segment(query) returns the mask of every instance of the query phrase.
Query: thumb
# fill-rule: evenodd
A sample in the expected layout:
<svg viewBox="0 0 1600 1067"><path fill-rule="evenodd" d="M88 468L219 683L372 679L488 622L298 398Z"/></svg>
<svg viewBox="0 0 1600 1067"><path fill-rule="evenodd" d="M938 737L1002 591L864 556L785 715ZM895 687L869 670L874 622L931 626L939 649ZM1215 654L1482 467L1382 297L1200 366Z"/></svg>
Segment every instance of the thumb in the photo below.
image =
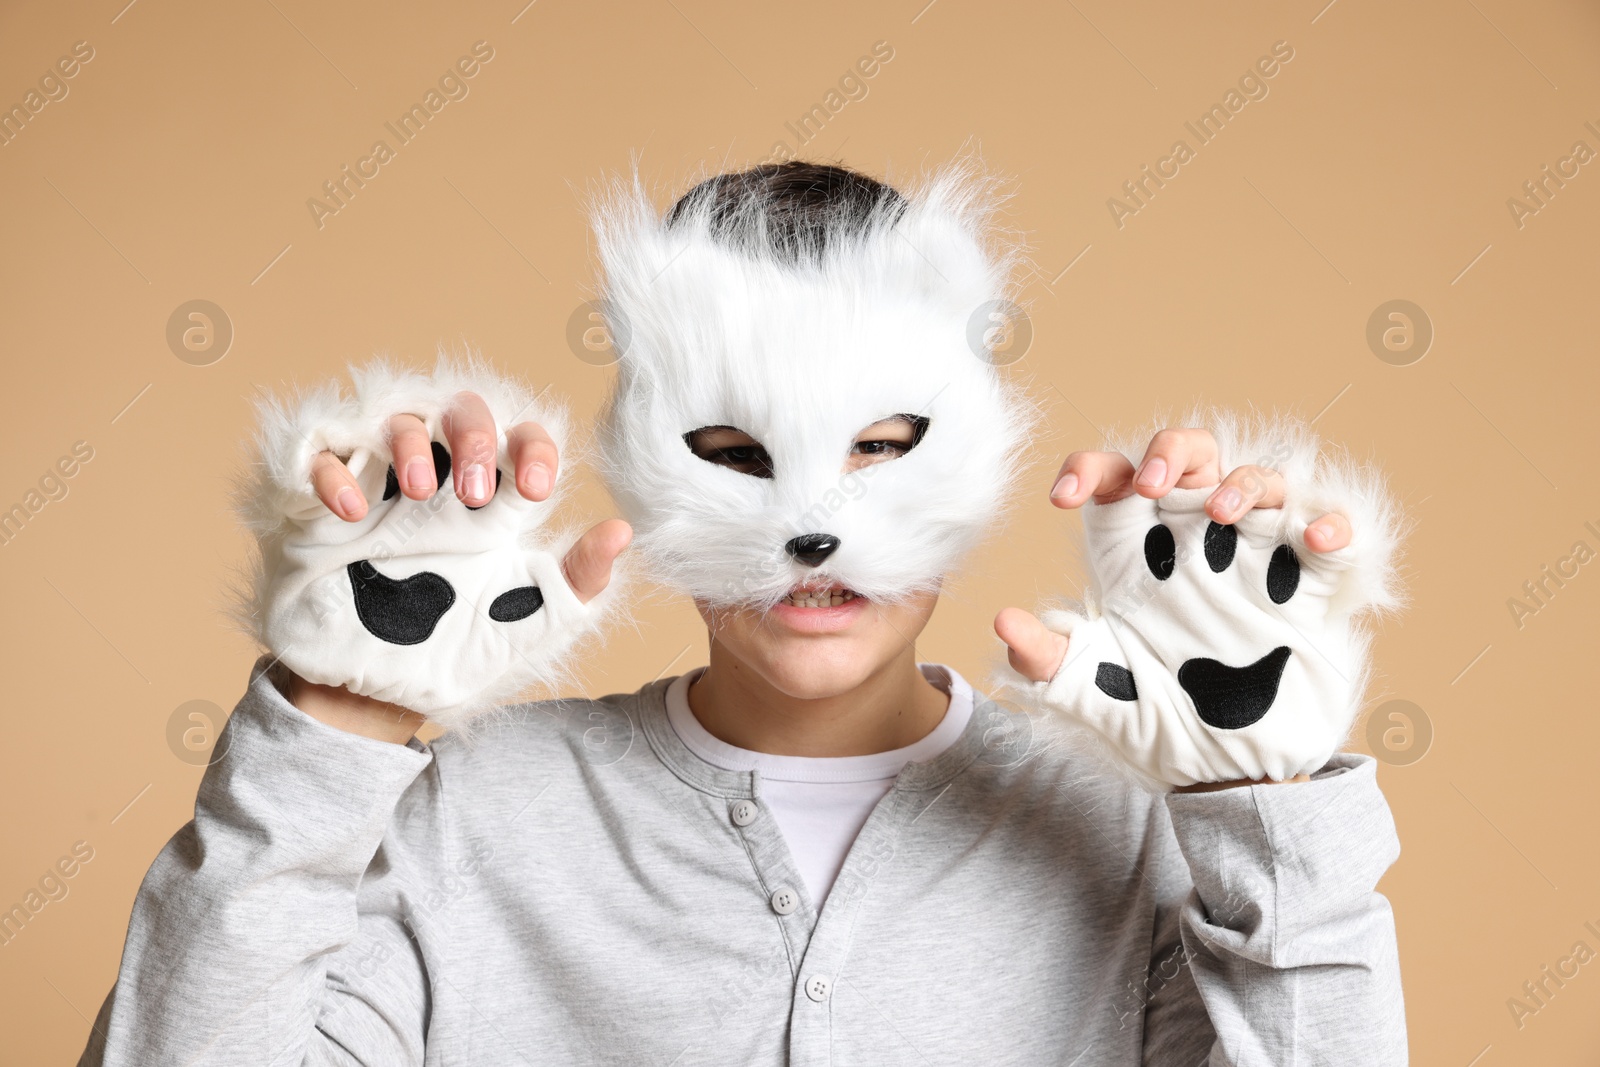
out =
<svg viewBox="0 0 1600 1067"><path fill-rule="evenodd" d="M608 519L597 524L584 533L567 553L562 562L562 571L569 585L580 601L586 603L601 593L609 583L613 565L617 557L632 539L632 530L628 523L620 519Z"/></svg>
<svg viewBox="0 0 1600 1067"><path fill-rule="evenodd" d="M1031 681L1042 682L1051 680L1065 658L1069 643L1068 638L1050 630L1034 615L1020 609L1007 607L1000 612L994 623L996 634L1008 645L1008 658L1012 667Z"/></svg>

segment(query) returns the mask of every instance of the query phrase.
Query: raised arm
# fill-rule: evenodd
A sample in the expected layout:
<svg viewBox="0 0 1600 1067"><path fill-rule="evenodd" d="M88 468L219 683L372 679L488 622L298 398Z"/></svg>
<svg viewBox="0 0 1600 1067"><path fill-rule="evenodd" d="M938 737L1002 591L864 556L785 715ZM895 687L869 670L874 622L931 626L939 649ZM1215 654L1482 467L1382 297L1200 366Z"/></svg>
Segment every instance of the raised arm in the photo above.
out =
<svg viewBox="0 0 1600 1067"><path fill-rule="evenodd" d="M1132 446L1070 455L1051 493L1057 507L1082 510L1092 584L1079 606L1038 617L1009 608L996 619L1024 700L1066 718L1089 743L1164 796L1184 864L1168 866L1169 886L1187 899L1169 899L1153 939L1146 1031L1147 1063L1320 1063L1404 1064L1406 1042L1392 914L1374 886L1399 853L1394 825L1369 757L1339 753L1360 708L1370 661L1366 616L1398 604L1392 561L1400 535L1400 518L1378 472L1323 449L1308 427L1290 420L1248 423L1214 412L1194 427L1157 432L1142 453Z"/></svg>
<svg viewBox="0 0 1600 1067"><path fill-rule="evenodd" d="M118 978L95 1023L81 1063L85 1067L230 1064L422 1064L429 992L425 962L406 925L418 871L438 864L432 753L413 736L426 719L459 723L517 688L552 677L582 634L595 625L629 527L617 520L601 522L556 556L536 532L556 479L556 439L536 422L511 423L529 407L514 386L443 363L432 379L369 367L352 398L324 388L291 405L266 404L261 451L243 502L262 546L252 621L266 648L201 780L193 819L161 851L137 894ZM479 471L452 477L451 453ZM514 470L515 492L489 473ZM485 380L489 399L460 385Z"/></svg>
<svg viewBox="0 0 1600 1067"><path fill-rule="evenodd" d="M317 1018L349 997L370 1020L374 1038L362 1048L345 1050L361 1064L420 1064L425 1021L422 966L408 945L398 942L398 914L358 910L364 875L384 841L402 796L416 785L425 804L431 755L421 743L395 744L330 727L295 709L272 683L264 656L216 745L225 755L208 767L197 794L195 815L158 854L136 897L117 981L96 1020L79 1067L143 1067L150 1064L289 1064L338 1062ZM336 993L329 986L329 964L345 949L362 955L383 939L400 949L378 980ZM391 881L405 876L396 844L380 868ZM388 1034L378 1038L377 1020L388 1020ZM377 883L366 887L369 898L383 894Z"/></svg>
<svg viewBox="0 0 1600 1067"><path fill-rule="evenodd" d="M1304 783L1169 795L1167 802L1182 862L1178 876L1191 880L1194 888L1162 910L1152 950L1144 1028L1144 1064L1240 1067L1255 1064L1355 1064L1394 1067L1408 1063L1403 995L1392 910L1375 885L1400 852L1393 821L1376 779L1372 757L1342 753Z"/></svg>

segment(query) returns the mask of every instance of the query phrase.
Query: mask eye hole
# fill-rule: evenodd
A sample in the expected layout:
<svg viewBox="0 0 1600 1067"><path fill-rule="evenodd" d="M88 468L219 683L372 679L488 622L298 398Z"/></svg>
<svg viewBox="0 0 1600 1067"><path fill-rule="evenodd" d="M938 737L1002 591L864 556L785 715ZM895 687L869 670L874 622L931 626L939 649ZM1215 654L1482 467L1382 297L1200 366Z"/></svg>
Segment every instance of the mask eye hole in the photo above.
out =
<svg viewBox="0 0 1600 1067"><path fill-rule="evenodd" d="M735 427L725 426L707 426L684 434L684 441L693 454L705 461L755 477L770 479L774 477L773 465L767 450L751 436Z"/></svg>
<svg viewBox="0 0 1600 1067"><path fill-rule="evenodd" d="M898 414L872 424L858 434L851 447L847 468L851 470L903 456L917 446L926 434L930 421L927 417L909 414Z"/></svg>
<svg viewBox="0 0 1600 1067"><path fill-rule="evenodd" d="M1144 551L1148 568L1158 580L1165 581L1173 574L1176 561L1176 545L1173 533L1166 525L1158 524L1150 529L1145 538Z"/></svg>

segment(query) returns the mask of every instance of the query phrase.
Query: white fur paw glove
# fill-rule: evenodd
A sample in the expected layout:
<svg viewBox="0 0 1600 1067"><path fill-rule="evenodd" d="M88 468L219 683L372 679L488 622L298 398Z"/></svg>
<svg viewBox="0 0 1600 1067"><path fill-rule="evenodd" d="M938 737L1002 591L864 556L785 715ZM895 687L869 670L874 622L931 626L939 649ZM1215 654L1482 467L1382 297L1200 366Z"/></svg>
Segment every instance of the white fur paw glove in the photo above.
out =
<svg viewBox="0 0 1600 1067"><path fill-rule="evenodd" d="M331 383L289 401L269 399L260 404L256 462L239 493L239 505L259 542L249 621L260 643L300 677L407 707L445 726L459 725L534 684L560 679L565 655L578 639L596 629L615 589L581 604L564 579L560 563L570 537L547 537L542 530L561 488L539 503L518 493L504 432L518 422L537 421L562 449L565 441L565 412L477 361L441 359L431 376L377 362L352 369L353 396ZM480 394L493 414L500 440L494 497L482 508L469 508L455 495L442 423L449 402L462 389ZM387 441L387 420L401 412L418 416L430 434L439 489L429 500L412 501L399 491ZM310 475L313 459L324 449L343 457L370 505L366 516L352 524L331 513L313 493Z"/></svg>
<svg viewBox="0 0 1600 1067"><path fill-rule="evenodd" d="M1279 468L1287 480L1283 508L1252 510L1231 526L1214 523L1202 509L1215 487L1174 489L1155 501L1135 494L1109 504L1086 504L1083 516L1093 590L1082 613L1055 610L1041 616L1047 627L1070 638L1065 659L1050 681L1032 684L1031 698L1093 730L1139 776L1158 787L1241 779L1283 779L1319 770L1343 743L1358 712L1367 677L1369 636L1361 624L1362 613L1396 604L1391 565L1398 536L1397 513L1376 473L1318 454L1316 440L1302 427L1282 423L1271 435L1294 446ZM1323 514L1345 514L1354 530L1351 545L1333 552L1313 553L1303 540L1307 526ZM1234 442L1231 428L1216 431L1225 472L1266 452Z"/></svg>

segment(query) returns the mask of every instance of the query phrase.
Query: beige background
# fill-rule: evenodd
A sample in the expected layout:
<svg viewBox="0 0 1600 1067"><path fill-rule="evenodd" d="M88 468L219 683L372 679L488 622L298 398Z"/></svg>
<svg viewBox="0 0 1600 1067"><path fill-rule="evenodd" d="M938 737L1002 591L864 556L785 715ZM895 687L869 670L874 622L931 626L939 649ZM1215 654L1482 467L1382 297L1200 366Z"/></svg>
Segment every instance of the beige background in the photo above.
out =
<svg viewBox="0 0 1600 1067"><path fill-rule="evenodd" d="M1408 548L1414 609L1382 634L1376 698L1414 701L1436 733L1423 759L1382 769L1405 849L1383 885L1397 912L1415 1062L1430 1066L1591 1063L1600 1047L1600 963L1589 963L1518 1029L1506 1001L1582 942L1600 951L1600 866L1593 827L1600 564L1588 564L1518 627L1506 602L1600 528L1592 429L1599 164L1589 164L1519 229L1506 201L1600 126L1593 5L1472 0L1187 4L758 4L679 0L587 6L552 0L413 5L101 0L6 7L0 15L0 105L18 101L82 40L95 55L1 152L4 409L0 509L19 503L79 440L94 455L0 552L6 755L0 908L10 908L79 840L94 856L0 953L0 1061L70 1062L115 972L132 896L156 851L189 816L199 771L167 737L174 710L194 699L232 707L253 651L222 625L220 589L245 548L223 499L255 385L318 380L377 350L426 363L439 342L476 344L501 365L550 382L587 418L610 373L573 356L564 334L592 271L577 193L642 148L644 172L669 195L699 166L764 160L878 40L894 54L798 153L896 177L948 158L972 138L991 166L1015 178L1012 222L1032 233L1039 269L1026 294L1037 336L1018 372L1051 413L1028 502L1013 525L974 560L918 649L979 679L994 664L993 612L1076 587L1071 518L1043 499L1060 454L1095 443L1097 430L1202 400L1292 410L1389 469L1418 526ZM625 690L700 661L705 641L689 608L662 598L586 667L590 691ZM1106 202L1170 145L1280 39L1295 58L1143 208L1118 229ZM480 39L495 57L320 230L306 204ZM1420 304L1437 330L1430 352L1408 367L1380 362L1364 339L1369 314L1391 298ZM193 298L216 302L237 331L224 359L193 367L168 349L167 318ZM599 517L605 497L591 486L576 509Z"/></svg>

